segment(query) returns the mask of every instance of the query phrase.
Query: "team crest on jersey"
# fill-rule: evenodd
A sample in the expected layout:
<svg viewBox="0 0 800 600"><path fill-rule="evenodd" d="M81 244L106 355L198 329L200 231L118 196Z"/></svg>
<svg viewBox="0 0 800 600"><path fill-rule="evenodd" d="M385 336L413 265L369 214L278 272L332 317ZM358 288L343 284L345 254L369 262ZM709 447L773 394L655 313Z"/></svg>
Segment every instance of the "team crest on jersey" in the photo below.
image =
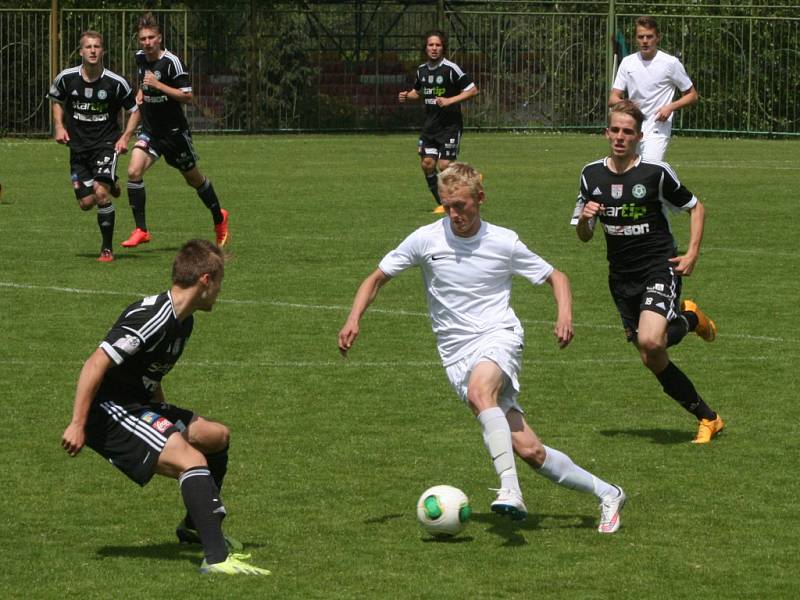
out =
<svg viewBox="0 0 800 600"><path fill-rule="evenodd" d="M646 187L642 184L637 184L633 186L632 191L633 196L638 199L644 198L646 195Z"/></svg>
<svg viewBox="0 0 800 600"><path fill-rule="evenodd" d="M104 90L99 90L97 94L98 99L103 100L107 98L107 92Z"/></svg>
<svg viewBox="0 0 800 600"><path fill-rule="evenodd" d="M623 194L623 184L611 184L611 195L613 199L618 199L622 198Z"/></svg>
<svg viewBox="0 0 800 600"><path fill-rule="evenodd" d="M128 354L133 354L139 349L140 341L138 337L134 335L126 335L114 342L113 346L118 348L124 352Z"/></svg>
<svg viewBox="0 0 800 600"><path fill-rule="evenodd" d="M84 88L84 94L86 98L92 98L93 94L93 89L91 88Z"/></svg>
<svg viewBox="0 0 800 600"><path fill-rule="evenodd" d="M442 84L444 81L444 79L442 75L438 75L436 78L436 83L438 84Z"/></svg>

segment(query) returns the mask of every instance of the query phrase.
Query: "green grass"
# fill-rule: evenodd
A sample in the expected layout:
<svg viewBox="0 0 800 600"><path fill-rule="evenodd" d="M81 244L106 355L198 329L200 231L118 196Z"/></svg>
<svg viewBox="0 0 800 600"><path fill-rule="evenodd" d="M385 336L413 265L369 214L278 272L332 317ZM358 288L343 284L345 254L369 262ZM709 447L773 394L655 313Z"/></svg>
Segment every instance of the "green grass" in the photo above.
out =
<svg viewBox="0 0 800 600"><path fill-rule="evenodd" d="M718 323L721 335L712 346L690 336L671 355L728 423L725 433L709 447L692 447L693 420L664 395L625 342L608 293L603 241L580 244L569 226L581 166L606 152L601 136L466 134L461 155L486 173L486 220L516 229L531 248L570 276L574 292L576 337L569 349L557 351L550 332L554 310L547 289L516 282L513 301L528 334L521 402L541 438L593 472L624 487L630 497L618 535L598 536L594 498L558 488L518 464L531 518L519 526L504 522L487 511L496 480L474 419L449 389L430 333L418 271L405 274L387 286L363 323L362 336L346 362L337 356L336 337L358 284L405 235L434 218L411 136L198 137L201 164L231 214L232 255L219 303L212 314L199 314L192 341L165 386L167 398L232 426L232 461L224 492L230 514L226 528L251 548L255 563L274 570L271 578L203 578L196 572L201 552L180 547L171 533L183 511L176 484L160 477L141 491L89 450L72 460L59 447L81 365L127 302L168 287L171 259L183 240L212 234L209 215L175 171L159 164L146 177L151 244L117 252L113 265L95 263L99 241L94 214L79 212L69 186L67 150L49 141L0 140L0 178L6 193L0 204L0 370L3 443L0 596L6 598L261 598L794 598L800 585L800 529L794 520L797 493L798 413L796 397L798 352L796 184L800 171L798 142L676 138L669 152L670 162L708 209L702 260L683 287ZM413 511L418 494L438 482L456 485L470 494L475 518L464 536L450 543L430 542L421 535ZM117 245L134 227L124 196L117 204ZM679 240L686 240L689 219L680 214L672 222Z"/></svg>

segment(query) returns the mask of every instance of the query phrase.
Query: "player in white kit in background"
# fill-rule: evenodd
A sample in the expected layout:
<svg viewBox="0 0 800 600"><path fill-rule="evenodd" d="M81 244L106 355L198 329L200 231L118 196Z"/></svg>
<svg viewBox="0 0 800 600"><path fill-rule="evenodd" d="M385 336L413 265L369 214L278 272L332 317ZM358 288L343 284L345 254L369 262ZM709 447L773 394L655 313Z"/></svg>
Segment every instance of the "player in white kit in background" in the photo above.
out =
<svg viewBox="0 0 800 600"><path fill-rule="evenodd" d="M364 280L356 293L350 313L338 336L339 351L345 356L359 335L361 318L384 284L408 268L419 265L423 275L430 319L443 365L453 388L477 417L482 428L484 441L500 481L492 510L518 520L527 516L514 459L514 452L538 473L563 486L596 495L600 503L601 516L598 531L613 534L620 526L619 514L626 498L621 488L603 481L575 464L566 454L542 444L527 422L517 400L520 389L518 377L521 372L524 334L520 321L509 304L513 275L520 275L535 285L547 283L552 289L558 313L554 330L556 341L561 348L567 347L573 336L571 291L568 278L526 247L514 231L482 221L479 212L485 196L480 173L468 164L455 162L439 174L439 192L447 218L419 228L382 259L377 269Z"/></svg>
<svg viewBox="0 0 800 600"><path fill-rule="evenodd" d="M698 103L698 94L682 63L678 58L658 49L661 38L656 21L651 17L643 16L636 19L636 40L640 51L622 58L608 100L608 106L613 106L626 97L637 104L646 117L643 127L643 138L636 152L646 161L663 161L671 135L674 111ZM681 96L673 101L676 91L680 91Z"/></svg>

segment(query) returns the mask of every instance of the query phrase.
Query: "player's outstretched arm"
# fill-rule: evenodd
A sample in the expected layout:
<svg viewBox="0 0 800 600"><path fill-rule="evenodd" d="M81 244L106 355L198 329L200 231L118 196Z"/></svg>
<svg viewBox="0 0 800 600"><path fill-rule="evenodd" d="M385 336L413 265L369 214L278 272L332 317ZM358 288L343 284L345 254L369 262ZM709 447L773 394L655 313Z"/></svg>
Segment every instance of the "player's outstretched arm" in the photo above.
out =
<svg viewBox="0 0 800 600"><path fill-rule="evenodd" d="M85 362L79 376L74 403L72 420L63 433L61 445L70 456L76 456L85 444L85 426L90 408L105 373L110 368L112 361L102 349L98 348Z"/></svg>
<svg viewBox="0 0 800 600"><path fill-rule="evenodd" d="M354 298L351 310L347 319L338 336L338 345L340 353L345 356L359 335L360 327L360 320L364 313L374 300L380 289L390 278L381 269L376 269L362 282L358 289Z"/></svg>
<svg viewBox="0 0 800 600"><path fill-rule="evenodd" d="M702 203L698 200L693 208L689 209L690 215L690 235L687 250L685 254L670 259L676 273L682 276L690 276L699 257L704 228L705 214L705 209Z"/></svg>
<svg viewBox="0 0 800 600"><path fill-rule="evenodd" d="M560 348L566 347L570 342L574 336L572 320L572 300L570 283L567 276L563 273L554 269L550 276L548 277L547 282L551 287L557 307L557 318L554 330L554 335Z"/></svg>

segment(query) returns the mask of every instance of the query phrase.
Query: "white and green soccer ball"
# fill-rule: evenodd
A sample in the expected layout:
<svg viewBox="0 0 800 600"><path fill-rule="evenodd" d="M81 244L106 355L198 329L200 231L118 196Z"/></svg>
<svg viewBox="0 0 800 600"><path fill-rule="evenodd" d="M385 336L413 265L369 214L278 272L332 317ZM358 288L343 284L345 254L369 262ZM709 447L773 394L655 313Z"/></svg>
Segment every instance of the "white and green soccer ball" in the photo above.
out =
<svg viewBox="0 0 800 600"><path fill-rule="evenodd" d="M438 485L425 490L417 502L417 517L420 524L426 532L435 537L453 537L463 530L471 514L471 509L468 498L464 492L455 487L447 485Z"/></svg>

